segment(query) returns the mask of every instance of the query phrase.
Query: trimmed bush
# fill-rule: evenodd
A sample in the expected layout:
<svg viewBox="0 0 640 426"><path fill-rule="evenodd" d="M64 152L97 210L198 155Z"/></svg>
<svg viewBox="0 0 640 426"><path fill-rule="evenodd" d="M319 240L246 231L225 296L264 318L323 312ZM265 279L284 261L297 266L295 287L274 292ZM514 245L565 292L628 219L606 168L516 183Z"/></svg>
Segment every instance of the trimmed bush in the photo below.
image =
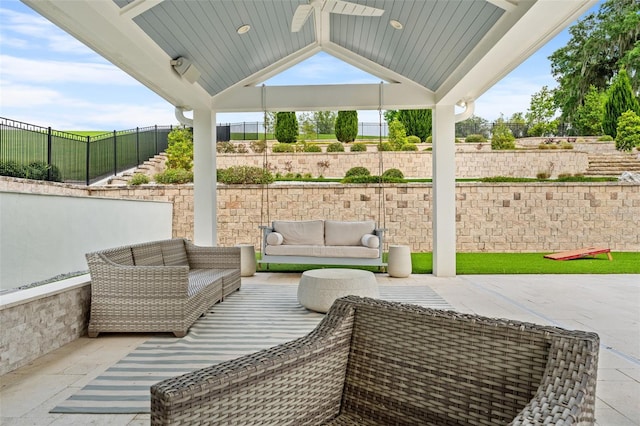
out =
<svg viewBox="0 0 640 426"><path fill-rule="evenodd" d="M295 112L278 112L276 115L276 119L274 135L278 142L283 143L293 143L297 140L299 128Z"/></svg>
<svg viewBox="0 0 640 426"><path fill-rule="evenodd" d="M250 142L250 149L255 153L263 153L266 148L267 145L266 140L260 140L258 141L254 141Z"/></svg>
<svg viewBox="0 0 640 426"><path fill-rule="evenodd" d="M603 135L599 137L598 137L597 141L601 141L606 142L614 141L613 137L609 135Z"/></svg>
<svg viewBox="0 0 640 426"><path fill-rule="evenodd" d="M365 152L367 151L367 147L366 144L362 143L354 143L354 144L350 146L350 152Z"/></svg>
<svg viewBox="0 0 640 426"><path fill-rule="evenodd" d="M292 144L284 143L276 143L278 144L273 145L272 150L273 153L291 153L295 152L295 148Z"/></svg>
<svg viewBox="0 0 640 426"><path fill-rule="evenodd" d="M418 151L418 148L416 144L409 143L405 143L400 149L400 151Z"/></svg>
<svg viewBox="0 0 640 426"><path fill-rule="evenodd" d="M565 149L569 150L574 149L574 145L568 142L561 142L560 147L561 149Z"/></svg>
<svg viewBox="0 0 640 426"><path fill-rule="evenodd" d="M148 176L142 173L135 173L131 179L129 180L128 184L131 185L137 186L138 185L147 184L151 181L150 180Z"/></svg>
<svg viewBox="0 0 640 426"><path fill-rule="evenodd" d="M377 145L379 151L385 152L386 151L393 151L393 147L391 143L387 142L382 142Z"/></svg>
<svg viewBox="0 0 640 426"><path fill-rule="evenodd" d="M434 136L430 135L426 138L426 141L424 142L428 143L432 143L433 139L433 137Z"/></svg>
<svg viewBox="0 0 640 426"><path fill-rule="evenodd" d="M630 151L635 147L640 145L640 118L634 111L628 110L621 115L617 123L616 149L622 151Z"/></svg>
<svg viewBox="0 0 640 426"><path fill-rule="evenodd" d="M35 161L25 165L20 164L14 161L2 161L0 164L0 175L35 180L45 180L58 182L62 182L60 170L56 165L49 166L46 162Z"/></svg>
<svg viewBox="0 0 640 426"><path fill-rule="evenodd" d="M358 120L357 111L338 111L335 123L335 132L337 140L344 143L347 142L353 142L357 136L358 130Z"/></svg>
<svg viewBox="0 0 640 426"><path fill-rule="evenodd" d="M515 138L508 126L503 123L499 123L494 127L493 131L493 135L491 141L491 148L494 150L502 150L515 149Z"/></svg>
<svg viewBox="0 0 640 426"><path fill-rule="evenodd" d="M404 175L402 171L396 168L392 168L387 170L383 172L382 177L385 178L391 178L404 179Z"/></svg>
<svg viewBox="0 0 640 426"><path fill-rule="evenodd" d="M351 183L356 184L381 183L403 183L406 181L403 179L391 177L382 177L374 175L369 176L352 176L346 177L340 181L346 184Z"/></svg>
<svg viewBox="0 0 640 426"><path fill-rule="evenodd" d="M544 172L540 172L536 174L536 178L540 180L545 180L550 178L550 173L545 171Z"/></svg>
<svg viewBox="0 0 640 426"><path fill-rule="evenodd" d="M345 177L360 176L370 176L371 174L369 170L367 168L363 167L353 167L346 172Z"/></svg>
<svg viewBox="0 0 640 426"><path fill-rule="evenodd" d="M465 142L475 143L486 142L487 142L487 139L481 134L470 134L465 138Z"/></svg>
<svg viewBox="0 0 640 426"><path fill-rule="evenodd" d="M192 170L193 164L193 136L190 128L182 127L174 128L168 135L168 147L166 151L167 156L167 160L166 164L169 169L183 169L188 171Z"/></svg>
<svg viewBox="0 0 640 426"><path fill-rule="evenodd" d="M193 182L193 172L188 170L176 168L169 168L163 172L155 175L154 178L155 181L160 184L182 184L186 183Z"/></svg>
<svg viewBox="0 0 640 426"><path fill-rule="evenodd" d="M311 153L317 153L322 152L322 150L320 146L313 144L305 144L304 149L303 147L304 152Z"/></svg>
<svg viewBox="0 0 640 426"><path fill-rule="evenodd" d="M217 169L217 178L219 182L226 184L267 184L272 183L274 179L271 172L262 168L254 166L233 166L226 169Z"/></svg>
<svg viewBox="0 0 640 426"><path fill-rule="evenodd" d="M216 145L216 151L219 153L235 153L237 152L236 147L234 143L229 141L221 141L223 142L218 142Z"/></svg>
<svg viewBox="0 0 640 426"><path fill-rule="evenodd" d="M332 143L327 146L327 152L344 152L344 146L339 142L334 142L336 143Z"/></svg>
<svg viewBox="0 0 640 426"><path fill-rule="evenodd" d="M417 144L421 142L420 138L419 137L414 135L409 135L411 136L407 136L406 141L407 143L412 144Z"/></svg>

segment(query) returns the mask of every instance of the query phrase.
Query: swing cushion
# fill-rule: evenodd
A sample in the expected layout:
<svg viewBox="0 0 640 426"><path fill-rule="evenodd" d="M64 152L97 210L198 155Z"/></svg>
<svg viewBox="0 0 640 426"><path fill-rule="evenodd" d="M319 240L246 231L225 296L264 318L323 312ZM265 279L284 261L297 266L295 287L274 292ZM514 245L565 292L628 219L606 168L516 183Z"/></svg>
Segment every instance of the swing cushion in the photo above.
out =
<svg viewBox="0 0 640 426"><path fill-rule="evenodd" d="M279 245L283 244L284 240L283 235L277 232L272 232L268 234L267 239L267 244L272 245Z"/></svg>
<svg viewBox="0 0 640 426"><path fill-rule="evenodd" d="M360 246L363 236L367 234L373 234L375 227L375 222L371 221L355 221L351 222L347 221L339 221L325 220L325 244L328 246Z"/></svg>
<svg viewBox="0 0 640 426"><path fill-rule="evenodd" d="M370 248L378 248L380 243L379 239L376 235L370 234L366 234L361 238L361 242L362 246Z"/></svg>
<svg viewBox="0 0 640 426"><path fill-rule="evenodd" d="M283 239L282 245L324 245L324 220L311 220L309 221L273 221L273 230L282 235Z"/></svg>

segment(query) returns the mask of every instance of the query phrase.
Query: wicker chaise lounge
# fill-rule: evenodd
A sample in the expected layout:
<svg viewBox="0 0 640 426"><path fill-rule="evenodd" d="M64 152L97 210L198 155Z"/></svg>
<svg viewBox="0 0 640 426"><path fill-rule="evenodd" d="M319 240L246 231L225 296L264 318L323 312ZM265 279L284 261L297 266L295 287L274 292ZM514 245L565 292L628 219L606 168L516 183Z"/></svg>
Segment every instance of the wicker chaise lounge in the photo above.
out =
<svg viewBox="0 0 640 426"><path fill-rule="evenodd" d="M91 305L88 332L90 337L96 337L101 332L172 332L178 337L183 337L193 323L213 305L232 292L239 289L241 284L240 267L240 247L199 247L184 239L172 239L120 247L87 254L87 260L91 277Z"/></svg>
<svg viewBox="0 0 640 426"><path fill-rule="evenodd" d="M337 300L319 326L307 336L270 349L160 382L151 388L151 424L156 425L506 425L593 425L599 339L596 334L425 308L351 296Z"/></svg>

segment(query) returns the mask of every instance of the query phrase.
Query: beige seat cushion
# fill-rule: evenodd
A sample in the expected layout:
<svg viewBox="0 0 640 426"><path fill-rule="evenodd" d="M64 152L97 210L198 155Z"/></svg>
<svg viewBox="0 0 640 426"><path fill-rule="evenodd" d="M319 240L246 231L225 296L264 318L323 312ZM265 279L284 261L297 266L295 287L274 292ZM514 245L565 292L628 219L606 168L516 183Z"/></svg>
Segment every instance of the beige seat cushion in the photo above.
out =
<svg viewBox="0 0 640 426"><path fill-rule="evenodd" d="M283 238L283 245L324 245L324 220L312 220L310 221L273 221L273 227L274 231L280 233Z"/></svg>
<svg viewBox="0 0 640 426"><path fill-rule="evenodd" d="M375 227L375 221L335 221L327 220L325 223L325 244L328 246L360 246L362 238L365 234L373 234Z"/></svg>

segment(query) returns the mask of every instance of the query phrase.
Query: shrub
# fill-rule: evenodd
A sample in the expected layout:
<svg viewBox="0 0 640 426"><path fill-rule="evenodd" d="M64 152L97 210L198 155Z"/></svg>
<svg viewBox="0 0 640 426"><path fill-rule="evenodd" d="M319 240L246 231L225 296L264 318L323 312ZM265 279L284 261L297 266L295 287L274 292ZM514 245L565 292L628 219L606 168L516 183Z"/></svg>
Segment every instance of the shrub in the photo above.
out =
<svg viewBox="0 0 640 426"><path fill-rule="evenodd" d="M602 141L607 142L612 141L614 140L612 136L608 135L603 135L599 137L598 137L597 141Z"/></svg>
<svg viewBox="0 0 640 426"><path fill-rule="evenodd" d="M0 175L5 176L21 178L25 178L25 170L24 166L14 161L8 160L6 161L0 161Z"/></svg>
<svg viewBox="0 0 640 426"><path fill-rule="evenodd" d="M305 144L303 150L304 152L311 153L315 153L322 152L322 150L320 146L313 144Z"/></svg>
<svg viewBox="0 0 640 426"><path fill-rule="evenodd" d="M432 143L433 137L434 136L430 135L426 138L426 143Z"/></svg>
<svg viewBox="0 0 640 426"><path fill-rule="evenodd" d="M30 163L24 167L24 177L28 179L38 180L61 181L61 174L59 168L54 165L50 166L45 162L37 161Z"/></svg>
<svg viewBox="0 0 640 426"><path fill-rule="evenodd" d="M365 152L367 151L367 147L366 144L362 143L354 143L354 144L350 146L350 152Z"/></svg>
<svg viewBox="0 0 640 426"><path fill-rule="evenodd" d="M262 168L254 166L233 166L226 169L221 169L217 170L217 178L219 182L227 184L267 184L272 183L274 179L271 172Z"/></svg>
<svg viewBox="0 0 640 426"><path fill-rule="evenodd" d="M275 153L290 153L295 152L295 148L293 145L285 143L276 143L272 148L272 152Z"/></svg>
<svg viewBox="0 0 640 426"><path fill-rule="evenodd" d="M370 176L371 174L369 170L367 168L359 166L360 167L354 167L350 169L346 172L345 177L360 176Z"/></svg>
<svg viewBox="0 0 640 426"><path fill-rule="evenodd" d="M216 146L216 151L219 153L236 153L236 147L234 143L229 141L221 141L223 142L218 142Z"/></svg>
<svg viewBox="0 0 640 426"><path fill-rule="evenodd" d="M630 151L635 147L640 145L640 117L635 112L628 110L621 115L617 123L616 149L622 151Z"/></svg>
<svg viewBox="0 0 640 426"><path fill-rule="evenodd" d="M393 146L388 142L382 142L378 144L378 151L393 151Z"/></svg>
<svg viewBox="0 0 640 426"><path fill-rule="evenodd" d="M387 170L383 172L382 177L385 178L393 178L404 179L404 175L402 171L396 168L392 168Z"/></svg>
<svg viewBox="0 0 640 426"><path fill-rule="evenodd" d="M409 143L405 143L400 149L402 151L418 151L418 148L416 144Z"/></svg>
<svg viewBox="0 0 640 426"><path fill-rule="evenodd" d="M254 141L250 142L250 149L255 153L263 153L266 148L267 144L266 140L260 140L258 141Z"/></svg>
<svg viewBox="0 0 640 426"><path fill-rule="evenodd" d="M142 173L135 173L128 183L130 185L136 185L147 184L151 181L150 180L148 176Z"/></svg>
<svg viewBox="0 0 640 426"><path fill-rule="evenodd" d="M487 142L487 139L481 134L470 134L465 138L465 142L476 143L483 142Z"/></svg>
<svg viewBox="0 0 640 426"><path fill-rule="evenodd" d="M343 143L337 142L333 143L332 143L327 146L327 152L344 152L344 148L342 144Z"/></svg>
<svg viewBox="0 0 640 426"><path fill-rule="evenodd" d="M335 132L337 140L341 142L353 142L357 136L358 130L358 120L357 111L338 111L335 123Z"/></svg>
<svg viewBox="0 0 640 426"><path fill-rule="evenodd" d="M368 183L402 183L407 182L403 179L394 177L389 177L372 175L366 176L362 175L360 176L352 176L346 177L341 180L341 183L357 183L361 184Z"/></svg>
<svg viewBox="0 0 640 426"><path fill-rule="evenodd" d="M236 152L244 154L244 153L248 153L248 149L247 149L245 144L241 143L236 146Z"/></svg>
<svg viewBox="0 0 640 426"><path fill-rule="evenodd" d="M503 123L499 123L494 127L493 131L493 135L491 141L491 145L492 149L497 150L515 149L515 138L512 133L508 126Z"/></svg>
<svg viewBox="0 0 640 426"><path fill-rule="evenodd" d="M189 170L182 169L176 168L168 168L163 172L155 175L154 178L155 181L160 184L182 184L186 183L193 182L193 172Z"/></svg>
<svg viewBox="0 0 640 426"><path fill-rule="evenodd" d="M536 178L542 180L549 179L550 175L550 173L546 171L544 171L536 174Z"/></svg>
<svg viewBox="0 0 640 426"><path fill-rule="evenodd" d="M551 146L547 144L543 143L542 143L538 145L538 149L545 150L550 149Z"/></svg>
<svg viewBox="0 0 640 426"><path fill-rule="evenodd" d="M173 129L168 135L168 147L166 151L167 156L167 160L166 164L169 169L183 169L188 171L192 170L193 164L193 136L190 128L183 127L179 127Z"/></svg>
<svg viewBox="0 0 640 426"><path fill-rule="evenodd" d="M295 112L278 112L276 115L276 119L274 135L278 142L283 143L295 143L298 136L298 129L299 131L298 123Z"/></svg>
<svg viewBox="0 0 640 426"><path fill-rule="evenodd" d="M395 119L389 124L389 134L388 138L390 143L395 150L400 150L402 146L406 144L407 140L405 127L399 120Z"/></svg>
<svg viewBox="0 0 640 426"><path fill-rule="evenodd" d="M626 111L630 110L640 115L640 105L633 89L628 75L625 69L621 69L618 74L613 80L611 85L607 91L607 97L604 103L604 114L602 122L602 128L605 134L616 136L617 140L617 124L619 119Z"/></svg>
<svg viewBox="0 0 640 426"><path fill-rule="evenodd" d="M417 109L415 110L399 110L395 116L398 121L403 124L407 134L418 136L422 142L432 133L432 109Z"/></svg>
<svg viewBox="0 0 640 426"><path fill-rule="evenodd" d="M561 149L565 149L569 150L574 149L574 145L568 142L561 142L560 147Z"/></svg>
<svg viewBox="0 0 640 426"><path fill-rule="evenodd" d="M417 144L421 142L420 138L419 137L414 135L409 135L411 136L407 136L406 141L407 143L412 144Z"/></svg>

